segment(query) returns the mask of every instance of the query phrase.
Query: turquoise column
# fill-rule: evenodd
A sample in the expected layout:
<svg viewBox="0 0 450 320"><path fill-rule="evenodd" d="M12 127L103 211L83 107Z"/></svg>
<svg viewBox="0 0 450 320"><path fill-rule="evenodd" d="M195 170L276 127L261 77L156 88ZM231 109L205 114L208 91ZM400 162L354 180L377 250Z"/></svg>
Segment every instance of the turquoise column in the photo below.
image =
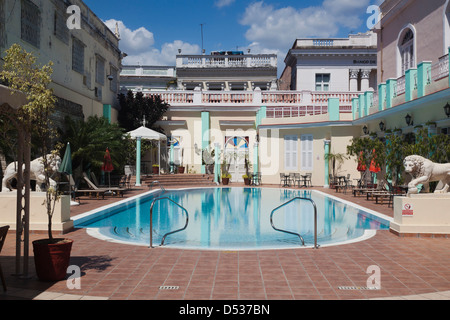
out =
<svg viewBox="0 0 450 320"><path fill-rule="evenodd" d="M360 94L359 97L359 117L361 118L365 116L366 115L365 112L365 103L364 94Z"/></svg>
<svg viewBox="0 0 450 320"><path fill-rule="evenodd" d="M413 98L413 92L415 88L415 81L417 73L417 69L409 69L406 71L405 78L405 102L411 101Z"/></svg>
<svg viewBox="0 0 450 320"><path fill-rule="evenodd" d="M215 143L215 147L214 164L214 181L215 183L219 183L220 169L219 157L220 149L220 145L219 143Z"/></svg>
<svg viewBox="0 0 450 320"><path fill-rule="evenodd" d="M201 143L202 150L206 150L209 146L210 142L209 134L210 128L210 116L209 112L205 111L204 110L201 114L202 135L202 145ZM202 164L201 171L202 174L206 173L206 170L205 165Z"/></svg>
<svg viewBox="0 0 450 320"><path fill-rule="evenodd" d="M170 147L169 162L170 168L170 172L173 173L174 173L174 149L173 142L171 142Z"/></svg>
<svg viewBox="0 0 450 320"><path fill-rule="evenodd" d="M378 85L378 110L381 111L385 109L384 101L386 100L386 84L384 83Z"/></svg>
<svg viewBox="0 0 450 320"><path fill-rule="evenodd" d="M369 110L372 104L373 100L373 91L367 91L364 93L365 107L365 115L369 115Z"/></svg>
<svg viewBox="0 0 450 320"><path fill-rule="evenodd" d="M324 158L325 164L324 162L325 167L324 172L325 175L324 180L324 188L329 188L329 164L328 155L330 152L330 140L324 140Z"/></svg>
<svg viewBox="0 0 450 320"><path fill-rule="evenodd" d="M141 172L141 137L137 137L136 140L136 184L134 185L138 186L141 186L140 176Z"/></svg>
<svg viewBox="0 0 450 320"><path fill-rule="evenodd" d="M259 171L259 143L257 142L256 141L254 145L253 160L253 173L257 174L256 173Z"/></svg>
<svg viewBox="0 0 450 320"><path fill-rule="evenodd" d="M328 101L328 109L329 121L339 121L339 98L329 98Z"/></svg>
<svg viewBox="0 0 450 320"><path fill-rule="evenodd" d="M352 119L355 120L356 118L359 99L357 98L353 98L352 101Z"/></svg>
<svg viewBox="0 0 450 320"><path fill-rule="evenodd" d="M110 124L111 122L111 105L107 104L104 104L103 107L103 117L107 118Z"/></svg>
<svg viewBox="0 0 450 320"><path fill-rule="evenodd" d="M397 82L397 80L395 79L388 79L386 83L386 109L388 109L392 107L392 101L394 97L395 91L394 93L394 88Z"/></svg>
<svg viewBox="0 0 450 320"><path fill-rule="evenodd" d="M422 98L425 94L425 90L426 86L428 83L428 70L431 66L431 62L427 61L426 61L419 63L417 70L417 96Z"/></svg>

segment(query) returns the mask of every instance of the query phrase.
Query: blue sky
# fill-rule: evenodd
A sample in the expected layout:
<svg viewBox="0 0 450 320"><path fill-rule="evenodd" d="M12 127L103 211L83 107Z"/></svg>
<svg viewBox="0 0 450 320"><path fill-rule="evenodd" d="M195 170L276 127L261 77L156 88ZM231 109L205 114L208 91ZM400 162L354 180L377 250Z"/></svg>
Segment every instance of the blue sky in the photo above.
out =
<svg viewBox="0 0 450 320"><path fill-rule="evenodd" d="M175 65L175 57L180 47L185 54L201 54L202 45L201 24L203 24L203 47L207 53L217 50L246 50L250 48L252 53L277 53L280 68L289 49L297 38L340 37L347 37L349 33L367 32L366 21L370 15L366 12L369 5L380 4L381 0L320 0L314 1L284 0L159 0L83 0L111 29L119 23L121 38L120 49L128 54L123 64L160 65Z"/></svg>

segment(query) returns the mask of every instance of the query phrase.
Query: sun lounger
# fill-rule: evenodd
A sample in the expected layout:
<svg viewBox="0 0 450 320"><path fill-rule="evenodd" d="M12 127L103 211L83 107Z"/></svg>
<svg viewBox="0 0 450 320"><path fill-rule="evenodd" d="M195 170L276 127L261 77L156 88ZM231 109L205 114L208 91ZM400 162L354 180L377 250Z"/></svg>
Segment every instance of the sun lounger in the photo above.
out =
<svg viewBox="0 0 450 320"><path fill-rule="evenodd" d="M83 173L83 177L89 188L89 190L92 193L96 192L97 194L97 198L100 194L104 197L106 195L119 195L123 197L123 193L125 189L117 187L111 187L99 188L91 181L89 179L85 173ZM81 192L80 190L77 191Z"/></svg>

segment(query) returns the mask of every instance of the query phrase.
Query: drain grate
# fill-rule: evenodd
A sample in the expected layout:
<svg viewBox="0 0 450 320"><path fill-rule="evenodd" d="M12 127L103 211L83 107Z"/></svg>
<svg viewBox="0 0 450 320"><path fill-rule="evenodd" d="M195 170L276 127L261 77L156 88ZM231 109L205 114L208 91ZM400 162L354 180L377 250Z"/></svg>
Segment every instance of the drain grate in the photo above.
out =
<svg viewBox="0 0 450 320"><path fill-rule="evenodd" d="M376 287L368 287L352 286L338 286L338 289L341 290L377 290L380 288Z"/></svg>
<svg viewBox="0 0 450 320"><path fill-rule="evenodd" d="M178 290L179 288L179 286L161 286L160 285L159 290Z"/></svg>

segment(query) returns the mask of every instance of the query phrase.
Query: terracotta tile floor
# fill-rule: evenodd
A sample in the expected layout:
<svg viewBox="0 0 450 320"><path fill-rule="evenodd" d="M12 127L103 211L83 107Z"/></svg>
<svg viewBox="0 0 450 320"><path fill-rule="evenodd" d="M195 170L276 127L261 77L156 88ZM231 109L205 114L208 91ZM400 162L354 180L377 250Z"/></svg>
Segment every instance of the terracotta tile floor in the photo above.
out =
<svg viewBox="0 0 450 320"><path fill-rule="evenodd" d="M10 289L8 294L0 294L0 299L92 299L97 298L120 299L146 299L233 300L237 299L262 300L283 299L371 299L375 298L408 299L450 299L450 241L446 238L425 238L399 237L387 231L378 231L374 237L364 241L346 245L323 247L316 249L304 248L285 250L255 251L203 251L157 248L111 243L93 238L81 229L65 234L74 241L70 263L81 267L81 289L68 289L65 281L50 283L41 282L36 279L32 256L29 261L29 280L14 276L15 234L10 231L0 257L7 284ZM359 198L325 189L320 190L347 199L392 217L392 208ZM381 290L364 290L369 276L366 271L372 264L380 268ZM80 206L72 208L71 214L75 215L118 200L113 198L105 200L83 200ZM126 197L148 190L143 187L128 193ZM43 236L38 234L31 234L31 241Z"/></svg>

